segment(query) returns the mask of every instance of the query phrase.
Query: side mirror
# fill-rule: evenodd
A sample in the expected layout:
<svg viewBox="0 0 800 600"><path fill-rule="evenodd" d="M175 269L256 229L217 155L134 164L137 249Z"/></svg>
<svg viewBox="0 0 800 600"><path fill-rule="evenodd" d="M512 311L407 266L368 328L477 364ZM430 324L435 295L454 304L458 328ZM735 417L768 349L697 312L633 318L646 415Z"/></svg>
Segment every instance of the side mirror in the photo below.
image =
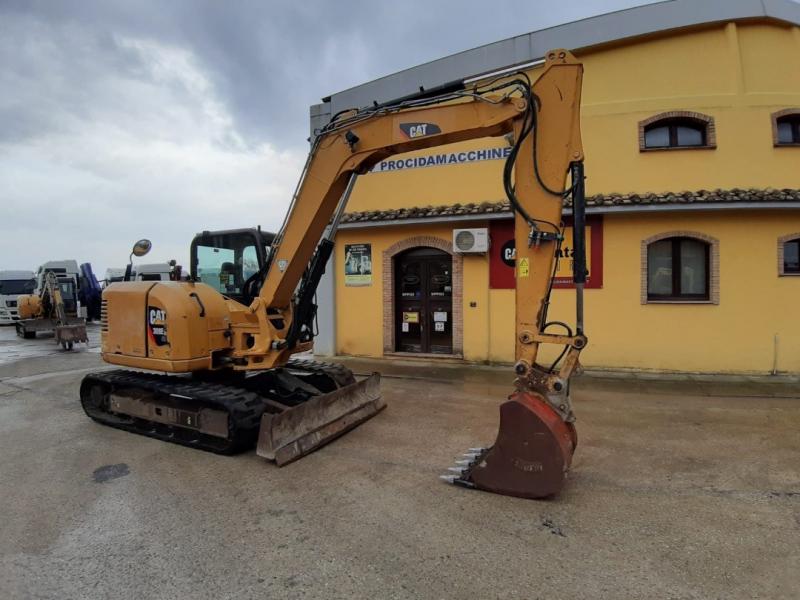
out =
<svg viewBox="0 0 800 600"><path fill-rule="evenodd" d="M132 250L132 254L138 257L141 257L147 254L152 249L152 244L150 240L146 239L141 239L135 243Z"/></svg>
<svg viewBox="0 0 800 600"><path fill-rule="evenodd" d="M129 264L127 265L123 281L127 282L131 280L132 274L132 266L133 256L141 257L147 254L152 249L152 244L150 240L146 239L140 239L134 244L129 260Z"/></svg>

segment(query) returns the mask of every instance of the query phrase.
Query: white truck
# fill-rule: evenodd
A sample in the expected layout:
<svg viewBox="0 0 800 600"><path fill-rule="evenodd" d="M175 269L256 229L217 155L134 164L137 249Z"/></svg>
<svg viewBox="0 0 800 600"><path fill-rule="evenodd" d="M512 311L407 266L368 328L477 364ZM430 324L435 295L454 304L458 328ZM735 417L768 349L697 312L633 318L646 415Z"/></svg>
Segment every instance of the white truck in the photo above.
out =
<svg viewBox="0 0 800 600"><path fill-rule="evenodd" d="M125 273L125 268L107 268L105 274L105 278L103 284L104 288L112 283L119 282L123 281Z"/></svg>
<svg viewBox="0 0 800 600"><path fill-rule="evenodd" d="M171 281L176 275L176 269L175 265L168 262L156 263L133 265L131 277L131 281ZM124 281L125 268L107 268L105 276L105 281L104 288L112 283Z"/></svg>
<svg viewBox="0 0 800 600"><path fill-rule="evenodd" d="M18 270L5 270L0 272L0 324L11 324L19 319L17 307L17 298L19 295L32 293L35 287L35 275L32 271Z"/></svg>
<svg viewBox="0 0 800 600"><path fill-rule="evenodd" d="M48 261L43 264L37 269L36 276L36 287L34 291L37 295L41 295L45 287L45 271L52 271L59 278L63 278L68 277L73 279L76 292L79 288L80 276L80 271L76 260L59 260L57 261Z"/></svg>
<svg viewBox="0 0 800 600"><path fill-rule="evenodd" d="M138 264L134 268L136 281L167 281L172 280L173 266L166 262L164 263Z"/></svg>

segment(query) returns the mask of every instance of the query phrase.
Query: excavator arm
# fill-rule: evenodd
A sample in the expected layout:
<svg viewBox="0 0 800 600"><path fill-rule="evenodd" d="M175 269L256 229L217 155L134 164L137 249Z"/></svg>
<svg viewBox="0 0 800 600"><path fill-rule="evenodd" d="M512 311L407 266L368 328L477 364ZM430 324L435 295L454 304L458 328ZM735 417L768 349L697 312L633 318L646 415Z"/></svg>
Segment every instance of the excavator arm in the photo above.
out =
<svg viewBox="0 0 800 600"><path fill-rule="evenodd" d="M272 359L279 364L300 342L309 340L312 297L333 247L333 236L357 176L391 155L484 137L513 134L514 144L504 171L504 185L515 214L516 268L516 391L501 409L501 430L493 449L470 450L449 482L527 497L542 497L559 491L577 442L568 392L569 378L578 365L579 352L586 346L582 314L585 268L583 222L583 157L579 118L582 65L565 49L548 52L539 78L531 85L523 73L469 87L454 83L441 90L423 92L396 101L339 114L316 137L282 229L273 247L271 261L258 298L251 307L268 327L245 355L278 354ZM557 255L563 236L562 218L563 202L569 195L573 198L575 231L575 276L578 312L575 330L560 323L564 332L548 333L547 313ZM565 346L560 368L539 366L537 356L541 343ZM569 173L571 185L564 187Z"/></svg>

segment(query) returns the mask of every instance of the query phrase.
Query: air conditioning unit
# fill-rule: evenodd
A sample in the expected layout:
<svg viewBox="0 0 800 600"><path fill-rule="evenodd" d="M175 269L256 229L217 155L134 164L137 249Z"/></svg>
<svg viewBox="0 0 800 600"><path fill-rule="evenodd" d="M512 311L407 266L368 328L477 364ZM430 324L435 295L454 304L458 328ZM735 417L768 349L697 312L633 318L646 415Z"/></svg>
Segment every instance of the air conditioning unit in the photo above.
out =
<svg viewBox="0 0 800 600"><path fill-rule="evenodd" d="M473 228L469 229L453 229L453 247L455 252L464 254L469 253L484 253L488 252L489 246L488 228Z"/></svg>

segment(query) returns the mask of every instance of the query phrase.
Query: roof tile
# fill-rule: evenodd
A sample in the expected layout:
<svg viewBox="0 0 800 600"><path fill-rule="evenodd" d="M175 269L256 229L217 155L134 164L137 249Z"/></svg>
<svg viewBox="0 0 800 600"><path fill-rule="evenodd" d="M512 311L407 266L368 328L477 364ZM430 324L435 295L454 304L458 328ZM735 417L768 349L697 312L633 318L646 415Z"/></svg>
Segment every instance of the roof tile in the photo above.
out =
<svg viewBox="0 0 800 600"><path fill-rule="evenodd" d="M639 194L634 193L624 194L614 193L594 195L586 198L587 207L647 205L659 205L697 203L776 202L800 203L800 189L725 189ZM459 203L448 205L413 207L383 210L351 212L343 214L342 223L374 221L390 221L417 218L431 218L447 216L491 214L496 213L511 213L510 206L507 200L500 201L486 201L479 203ZM564 200L564 206L569 209L572 205L571 197Z"/></svg>

